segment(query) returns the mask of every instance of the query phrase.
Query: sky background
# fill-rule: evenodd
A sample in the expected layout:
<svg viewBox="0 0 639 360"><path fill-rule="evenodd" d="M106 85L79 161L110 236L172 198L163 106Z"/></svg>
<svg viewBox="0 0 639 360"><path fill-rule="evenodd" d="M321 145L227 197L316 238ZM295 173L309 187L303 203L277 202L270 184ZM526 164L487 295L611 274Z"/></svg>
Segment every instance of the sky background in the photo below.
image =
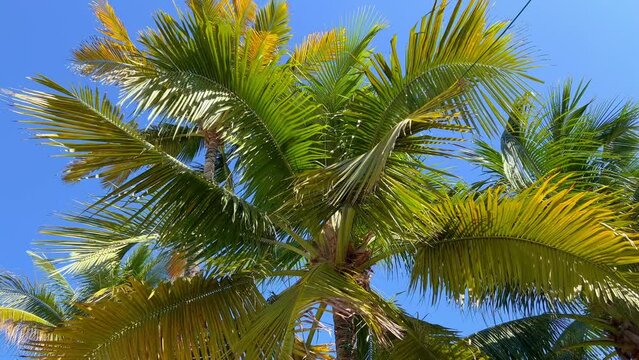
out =
<svg viewBox="0 0 639 360"><path fill-rule="evenodd" d="M639 53L639 2L635 0L534 0L513 26L536 49L539 68L532 73L546 83L535 86L537 91L545 92L547 88L568 77L592 79L588 95L599 98L639 99L639 69L636 64ZM55 214L75 209L77 201L88 200L90 194L101 193L97 183L87 182L67 185L60 180L65 159L51 158L57 151L33 141L6 104L0 103L0 153L2 157L0 168L0 269L32 277L37 275L26 252L39 237L38 230L41 226L58 223ZM27 77L42 73L62 84L68 85L88 82L69 71L71 50L96 33L97 22L93 17L87 0L67 0L63 1L39 0L22 1L0 0L0 88L18 89L31 86ZM384 18L389 26L374 42L375 49L388 55L389 38L398 33L400 46L405 43L408 31L432 6L431 0L327 0L317 1L289 0L295 43L308 33L329 29L361 8L372 7ZM434 307L414 299L407 307L429 320L467 333L482 328L489 319L471 315L461 316L449 305ZM165 0L148 1L112 0L112 4L132 34L152 24L152 15L157 8L174 12L173 2ZM527 1L521 0L491 0L490 15L492 20L512 19ZM374 281L377 290L390 297L404 290L405 281L394 279ZM0 359L10 359L14 356L0 346ZM469 168L462 168L457 174L470 178ZM182 0L174 0L180 7Z"/></svg>

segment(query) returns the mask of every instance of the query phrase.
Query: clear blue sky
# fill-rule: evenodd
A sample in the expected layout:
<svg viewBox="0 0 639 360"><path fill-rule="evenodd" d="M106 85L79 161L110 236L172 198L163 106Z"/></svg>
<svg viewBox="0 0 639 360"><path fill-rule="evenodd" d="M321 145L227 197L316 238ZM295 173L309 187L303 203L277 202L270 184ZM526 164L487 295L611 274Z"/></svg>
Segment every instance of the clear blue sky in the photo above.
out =
<svg viewBox="0 0 639 360"><path fill-rule="evenodd" d="M639 3L635 0L564 0L558 1L534 0L515 25L515 29L525 36L538 51L539 66L534 75L544 80L541 90L567 77L592 79L590 94L602 98L639 98L639 69L636 64L639 53ZM65 160L50 158L57 152L28 139L30 135L16 122L19 118L4 105L0 104L0 152L3 156L0 172L0 269L31 276L36 274L25 252L38 237L38 227L55 223L54 213L73 209L77 200L87 200L89 194L99 192L97 184L86 182L70 185L59 180ZM48 1L44 0L18 1L0 0L0 88L19 88L31 86L25 77L42 73L64 84L86 81L74 75L69 69L70 50L95 33L96 22L91 13L87 0ZM390 26L375 42L375 47L384 53L388 52L388 39L396 32L401 41L415 22L432 7L432 0L329 0L317 1L289 0L295 42L309 32L327 29L362 7L372 6L384 17ZM172 1L137 1L111 0L112 4L132 33L151 24L151 14L157 9L173 10ZM409 307L422 315L429 314L428 319L466 332L482 327L484 322L480 317L462 318L445 305L436 309L415 302ZM511 19L524 4L525 0L491 0L491 17L495 20ZM403 289L397 282L380 281L376 285L380 291L390 296Z"/></svg>

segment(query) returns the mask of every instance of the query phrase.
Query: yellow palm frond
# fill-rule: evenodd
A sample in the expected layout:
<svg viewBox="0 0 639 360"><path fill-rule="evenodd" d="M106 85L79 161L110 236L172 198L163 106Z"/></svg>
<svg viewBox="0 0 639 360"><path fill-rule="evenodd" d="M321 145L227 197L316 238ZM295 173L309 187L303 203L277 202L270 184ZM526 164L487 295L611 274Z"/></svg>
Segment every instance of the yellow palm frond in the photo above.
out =
<svg viewBox="0 0 639 360"><path fill-rule="evenodd" d="M180 359L204 358L229 359L238 357L229 353L229 349L250 326L250 318L263 304L263 299L250 278L208 279L199 276L163 284L155 289L139 282L132 282L130 291L115 293L112 298L83 306L87 315L68 322L62 327L58 328L52 333L58 337L54 340L33 343L30 347L33 352L46 358L83 359L122 359L145 358Z"/></svg>
<svg viewBox="0 0 639 360"><path fill-rule="evenodd" d="M227 12L230 17L234 19L236 29L242 33L243 33L248 29L249 25L255 21L257 13L258 8L256 3L252 0L232 0L226 3L229 5L226 8Z"/></svg>
<svg viewBox="0 0 639 360"><path fill-rule="evenodd" d="M99 0L93 6L95 15L102 25L99 30L104 36L84 43L77 49L73 50L73 58L76 69L82 74L87 75L107 83L117 83L120 78L130 73L129 68L144 61L139 50L130 38L127 29L117 16L112 6L105 0Z"/></svg>
<svg viewBox="0 0 639 360"><path fill-rule="evenodd" d="M346 29L334 29L324 32L313 33L306 36L302 43L296 46L291 56L292 63L296 66L304 66L312 70L315 67L322 62L333 60L338 53L344 48L346 39Z"/></svg>
<svg viewBox="0 0 639 360"><path fill-rule="evenodd" d="M268 32L274 34L278 37L278 49L284 48L291 37L289 22L290 18L287 2L279 0L270 0L267 4L259 9L256 15L255 22L253 29L259 32Z"/></svg>
<svg viewBox="0 0 639 360"><path fill-rule="evenodd" d="M277 49L280 38L276 34L268 32L261 32L251 29L250 29L246 36L245 42L247 57L251 62L263 65L267 64L275 59L277 55Z"/></svg>
<svg viewBox="0 0 639 360"><path fill-rule="evenodd" d="M639 251L636 246L637 234L625 231L632 221L608 197L598 194L580 193L574 194L568 190L559 190L557 184L550 179L515 196L510 196L501 188L492 189L482 194L471 194L445 198L433 206L427 221L436 229L432 235L425 237L423 245L418 245L412 270L412 284L425 291L431 290L435 299L443 292L450 298L469 304L490 304L498 306L512 306L529 309L535 306L571 305L578 301L627 302L630 307L638 301L634 286L618 267L639 262Z"/></svg>
<svg viewBox="0 0 639 360"><path fill-rule="evenodd" d="M115 12L115 11L108 1L104 0L100 0L93 3L93 9L95 15L102 25L100 32L107 37L117 41L123 45L129 47L134 47L126 28Z"/></svg>
<svg viewBox="0 0 639 360"><path fill-rule="evenodd" d="M188 0L187 5L194 15L202 19L211 21L215 21L222 18L228 17L227 10L229 6L229 0Z"/></svg>
<svg viewBox="0 0 639 360"><path fill-rule="evenodd" d="M0 306L0 323L11 322L28 322L46 326L53 327L54 325L42 318L38 316L27 311L15 308Z"/></svg>

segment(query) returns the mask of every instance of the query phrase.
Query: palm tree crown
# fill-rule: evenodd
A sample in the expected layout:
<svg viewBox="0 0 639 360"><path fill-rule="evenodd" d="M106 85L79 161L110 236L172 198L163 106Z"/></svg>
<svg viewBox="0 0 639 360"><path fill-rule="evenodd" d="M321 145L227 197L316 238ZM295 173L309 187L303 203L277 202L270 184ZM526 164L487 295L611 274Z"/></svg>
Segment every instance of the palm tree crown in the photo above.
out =
<svg viewBox="0 0 639 360"><path fill-rule="evenodd" d="M453 147L467 131L495 133L503 113L526 91L532 60L524 42L517 41L504 22L487 22L487 0L436 4L409 33L406 51L401 56L393 37L388 58L370 49L371 40L385 27L369 13L361 13L345 26L307 36L302 43L291 47L287 3L272 0L262 7L249 0L190 0L176 17L159 11L154 24L134 41L108 2L95 4L101 35L74 51L75 70L102 84L116 86L122 95L117 105L93 87L67 88L42 75L33 79L44 90L23 90L13 95L15 107L36 135L71 159L63 175L66 181L100 178L106 194L89 205L85 213L68 218L78 225L51 229L43 247L56 252L60 271L76 272L119 264L140 249L152 248L151 255L168 258L168 280L157 283L135 275L120 292L105 284L99 298L84 298L78 314L55 325L50 339L31 341L26 349L36 357L74 359L263 359L267 358L422 359L499 358L489 335L460 339L455 332L418 320L370 288L371 268L382 265L410 276L410 291L420 296L445 297L466 305L527 311L582 308L586 303L621 304L620 311L631 312L638 302L631 269L639 260L630 206L593 189L575 189L567 179L538 176L519 193L501 185L475 191L453 188L450 175L432 166L437 157L457 156ZM332 314L335 345L321 344L315 336L327 314ZM267 299L259 289L265 283L285 288Z"/></svg>

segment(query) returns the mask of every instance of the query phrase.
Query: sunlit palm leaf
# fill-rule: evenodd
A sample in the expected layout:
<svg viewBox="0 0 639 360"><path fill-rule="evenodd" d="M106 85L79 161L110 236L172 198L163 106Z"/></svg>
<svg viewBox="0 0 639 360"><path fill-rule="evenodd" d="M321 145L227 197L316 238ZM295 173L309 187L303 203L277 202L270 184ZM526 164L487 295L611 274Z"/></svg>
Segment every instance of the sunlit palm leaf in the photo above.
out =
<svg viewBox="0 0 639 360"><path fill-rule="evenodd" d="M316 138L322 127L313 122L314 106L305 95L293 91L294 77L275 63L258 67L251 65L247 54L239 55L242 46L235 37L232 30L222 25L216 26L187 17L176 20L165 14L156 16L156 24L160 30L146 33L141 40L147 49L149 65L138 69L136 74L128 77L122 85L128 99L137 102L140 109L151 109L151 114L193 123L201 123L204 128L215 127L225 140L236 145L237 160L246 184L244 190L247 196L252 196L256 203L277 206L278 195L288 192L287 182L295 173L315 167L321 156ZM234 61L235 56L241 56L240 61Z"/></svg>
<svg viewBox="0 0 639 360"><path fill-rule="evenodd" d="M551 314L545 314L516 320L499 324L480 331L468 337L469 343L480 348L482 352L494 359L552 359L554 355L554 348L560 335L570 324L572 320Z"/></svg>
<svg viewBox="0 0 639 360"><path fill-rule="evenodd" d="M639 253L632 233L624 234L623 229L630 224L604 195L582 194L571 195L569 190L557 191L557 187L547 181L514 197L507 196L503 189L494 189L478 195L470 194L444 199L434 206L429 220L440 230L425 238L425 244L418 247L412 270L412 285L426 291L431 288L434 299L443 293L464 303L475 304L489 303L496 306L512 306L528 309L537 305L546 306L569 303L583 299L607 302L622 301L637 301L631 282L616 267L637 262Z"/></svg>
<svg viewBox="0 0 639 360"><path fill-rule="evenodd" d="M526 86L524 80L530 78L526 71L532 66L528 51L521 43L516 43L512 33L500 35L506 24L502 22L489 25L486 13L488 1L478 0L464 6L462 0L457 2L450 16L446 19L446 1L434 5L432 10L410 33L403 69L400 60L400 56L396 47L396 38L391 42L392 50L390 59L386 60L381 54L376 54L372 68L366 72L373 89L380 99L378 105L368 111L361 110L362 125L373 135L380 127L384 130L391 126L387 119L401 118L420 106L424 98L431 98L461 80L468 81L472 85L455 103L461 108L469 106L478 117L467 116L462 119L468 124L477 125L490 133L496 130L494 122L490 119L494 118L499 108L507 108Z"/></svg>
<svg viewBox="0 0 639 360"><path fill-rule="evenodd" d="M590 341L602 339L605 331L600 327L601 323L585 316L569 314L542 314L514 320L495 325L471 335L467 338L468 342L480 348L482 352L494 359L541 359L552 360L573 359L586 360L603 359L610 352L610 348L600 346Z"/></svg>
<svg viewBox="0 0 639 360"><path fill-rule="evenodd" d="M155 289L138 282L132 282L132 291L118 294L112 299L85 306L86 316L70 321L65 326L54 330L59 339L32 344L32 351L49 358L80 359L94 358L101 359L109 358L118 359L155 357L177 359L190 359L194 357L235 358L229 351L229 346L237 342L239 335L247 329L251 315L262 305L263 299L249 278L215 280L195 277L190 279L181 279L171 284L163 284Z"/></svg>
<svg viewBox="0 0 639 360"><path fill-rule="evenodd" d="M66 313L64 308L58 303L56 295L46 287L42 285L23 280L11 274L3 273L0 276L0 306L23 311L41 319L51 324L57 325L63 322L66 318Z"/></svg>
<svg viewBox="0 0 639 360"><path fill-rule="evenodd" d="M388 336L400 336L400 329L395 322L397 317L396 309L383 301L374 294L365 290L347 275L340 274L327 265L319 265L313 268L294 285L277 296L277 298L258 313L249 330L238 346L242 349L253 349L247 352L247 359L278 358L292 352L295 336L295 327L302 313L309 309L314 305L321 302L328 302L336 306L346 307L350 308L362 317L378 341L383 344Z"/></svg>
<svg viewBox="0 0 639 360"><path fill-rule="evenodd" d="M400 360L404 359L409 360L445 360L443 359L476 360L485 359L477 347L468 344L455 332L440 326L428 323L424 321L406 316L402 324L404 328L402 339L395 340L387 349L381 349L371 358L376 359Z"/></svg>
<svg viewBox="0 0 639 360"><path fill-rule="evenodd" d="M519 191L533 184L536 180L548 175L557 173L572 174L571 181L564 183L580 189L589 189L607 186L614 190L623 190L632 195L636 188L635 165L633 161L639 142L637 123L639 116L639 106L630 102L605 102L598 104L591 100L582 101L588 84L580 83L576 85L569 79L552 89L547 97L534 101L529 97L523 98L509 110L509 120L501 137L501 149L495 149L488 143L478 140L476 148L469 153L470 159L489 171L492 183L507 183L514 191Z"/></svg>
<svg viewBox="0 0 639 360"><path fill-rule="evenodd" d="M162 218L162 223L172 225L164 228L164 232L203 233L217 236L217 239L240 239L242 235L252 237L256 234L266 234L273 230L267 215L228 190L206 179L199 173L165 152L160 147L149 142L140 132L134 122L125 122L119 108L114 106L106 99L87 89L68 90L45 78L37 78L38 82L49 87L53 92L26 91L16 95L18 112L31 118L25 122L31 124L38 137L49 140L48 144L62 147L69 152L63 155L75 158L65 173L65 179L73 181L95 174L106 181L117 181L120 185L99 202L113 204L133 196L146 195L149 199L132 217L141 217L147 226ZM152 211L144 211L151 207Z"/></svg>

